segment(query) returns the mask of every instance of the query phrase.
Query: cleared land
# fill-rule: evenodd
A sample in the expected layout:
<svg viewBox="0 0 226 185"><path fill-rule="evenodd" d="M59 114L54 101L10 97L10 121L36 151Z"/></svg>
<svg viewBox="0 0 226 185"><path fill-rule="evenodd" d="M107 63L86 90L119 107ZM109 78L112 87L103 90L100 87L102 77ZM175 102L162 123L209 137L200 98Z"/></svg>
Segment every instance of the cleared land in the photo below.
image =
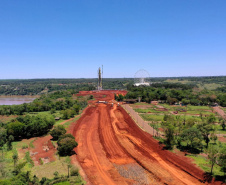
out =
<svg viewBox="0 0 226 185"><path fill-rule="evenodd" d="M170 114L174 116L174 117L179 116L184 119L186 119L186 120L191 118L197 121L201 121L201 119L200 115L203 115L201 116L206 117L210 115L210 114L214 114L216 111L207 106L183 106L175 105L171 106L167 104L153 105L144 103L140 103L138 104L130 105L135 111L139 113L142 118L146 121L149 121L155 123L159 123L162 121L165 114Z"/></svg>
<svg viewBox="0 0 226 185"><path fill-rule="evenodd" d="M205 181L204 172L193 164L184 156L180 156L163 149L156 140L152 138L152 136L141 130L123 108L114 104L114 107L110 104L98 104L94 102L88 106L83 114L76 124L71 124L70 132L74 135L79 146L74 150L78 155L72 157L77 159L85 172L91 184L174 184L183 184L196 185L201 184ZM96 92L93 97L97 100L102 100L113 101L114 91L101 91L101 93ZM80 95L90 94L88 92L84 93L81 92Z"/></svg>

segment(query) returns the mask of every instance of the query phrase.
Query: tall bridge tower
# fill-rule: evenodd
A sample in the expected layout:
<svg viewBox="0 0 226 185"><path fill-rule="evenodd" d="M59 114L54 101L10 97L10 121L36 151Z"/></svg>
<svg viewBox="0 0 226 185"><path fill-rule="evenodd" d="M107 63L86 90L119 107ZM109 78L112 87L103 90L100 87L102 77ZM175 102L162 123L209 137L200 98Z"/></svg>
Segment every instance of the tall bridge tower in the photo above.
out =
<svg viewBox="0 0 226 185"><path fill-rule="evenodd" d="M101 67L99 67L98 72L98 83L97 90L102 90L103 88L102 89L102 84L103 70L103 64L102 66L102 73L101 71Z"/></svg>

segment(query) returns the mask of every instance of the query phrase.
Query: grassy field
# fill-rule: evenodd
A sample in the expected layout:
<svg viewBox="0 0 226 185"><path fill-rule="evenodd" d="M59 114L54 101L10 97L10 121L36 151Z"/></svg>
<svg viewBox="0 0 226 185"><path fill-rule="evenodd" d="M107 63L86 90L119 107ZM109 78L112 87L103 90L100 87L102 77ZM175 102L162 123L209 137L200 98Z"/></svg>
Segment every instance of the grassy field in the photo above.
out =
<svg viewBox="0 0 226 185"><path fill-rule="evenodd" d="M193 159L194 159L195 162L194 163L198 165L198 166L206 172L210 172L211 168L211 166L208 159L205 157L201 155L186 155L189 157ZM221 173L220 166L218 165L214 165L213 171L213 175L215 176L219 175L217 176L222 176L224 175L222 171Z"/></svg>
<svg viewBox="0 0 226 185"><path fill-rule="evenodd" d="M57 172L62 175L67 175L67 164L65 162L65 157L58 158L60 157L56 156L56 161L41 165L37 166L34 166L31 170L31 174L36 176L41 179L42 177L46 177L50 179L52 179L54 176L54 172L58 171Z"/></svg>
<svg viewBox="0 0 226 185"><path fill-rule="evenodd" d="M55 155L55 159L57 159L53 162L50 162L46 164L35 166L27 160L26 156L21 150L25 145L28 146L36 139L32 137L32 139L24 141L14 142L12 143L13 147L13 149L8 151L5 147L5 149L3 153L3 160L2 158L2 154L1 152L0 159L0 164L4 164L4 172L5 170L8 178L13 177L12 173L11 173L14 169L14 164L13 159L12 157L15 150L17 151L19 158L19 159L16 164L21 164L19 163L27 162L25 166L21 170L25 172L30 171L32 176L36 175L39 179L40 181L42 177L50 178L48 179L52 179L54 178L54 174L56 171L61 175L67 176L68 170L66 161L66 157L59 157L56 153ZM82 180L80 176L76 177L73 177L74 181L72 182L78 182L76 183L71 183L74 184L82 184L86 183ZM67 184L67 182L65 182L61 184Z"/></svg>
<svg viewBox="0 0 226 185"><path fill-rule="evenodd" d="M164 82L173 83L179 83L186 84L191 83L191 81L185 80L181 81L183 80L175 79L168 79Z"/></svg>
<svg viewBox="0 0 226 185"><path fill-rule="evenodd" d="M211 168L210 161L204 153L204 155L200 155L191 154L187 155L189 157L193 159L194 159L194 163L196 164L202 169L206 172L210 173L211 172ZM221 170L221 167L219 165L215 164L213 168L213 175L216 176L222 176L223 178L224 174ZM226 145L226 143L221 143L221 145L225 145ZM219 146L219 144L217 141L217 145L220 147L221 147L223 146Z"/></svg>
<svg viewBox="0 0 226 185"><path fill-rule="evenodd" d="M147 103L143 102L139 102L134 105L149 105Z"/></svg>
<svg viewBox="0 0 226 185"><path fill-rule="evenodd" d="M218 87L222 87L222 86L221 84L213 83L206 83L202 84L204 83L199 83L192 81L186 80L172 79L168 79L164 81L170 83L175 83L188 84L192 84L196 83L197 84L199 89L201 90L205 89L210 90L214 90L218 88Z"/></svg>
<svg viewBox="0 0 226 185"><path fill-rule="evenodd" d="M140 114L142 118L146 121L152 121L157 122L162 121L165 114L170 114L175 117L178 116L176 117L180 116L181 119L185 119L184 118L187 120L189 119L193 119L197 122L201 122L201 119L200 114L205 117L210 115L213 114L211 108L207 106L189 106L185 107L179 106L171 106L167 104L160 104L160 106L161 106L167 109L168 110L162 110L156 106L149 107L148 104L144 103L137 103L133 105L132 104L133 109ZM180 111L182 110L186 110L186 112ZM177 110L177 114L173 113ZM136 105L139 105L139 108L137 108L138 106Z"/></svg>
<svg viewBox="0 0 226 185"><path fill-rule="evenodd" d="M44 111L42 112L34 112L26 113L26 115L31 115L44 114L51 114L51 112L49 111ZM53 117L62 117L61 111L57 111L51 115L55 116Z"/></svg>
<svg viewBox="0 0 226 185"><path fill-rule="evenodd" d="M206 84L198 84L199 89L203 90L204 89L210 90L214 90L218 88L218 87L222 87L222 85L214 83L210 83Z"/></svg>
<svg viewBox="0 0 226 185"><path fill-rule="evenodd" d="M180 117L179 119L183 119L187 120L192 119L196 122L200 122L202 121L201 116L206 117L211 116L209 115L214 114L216 118L216 122L220 121L219 120L219 116L217 114L213 113L212 112L213 109L211 107L207 106L193 106L189 105L185 107L186 106L177 106L173 105L173 106L166 104L158 104L168 110L162 110L156 106L151 106L151 104L143 103L137 103L130 106L135 110L135 111L139 113L142 118L146 121L158 122L163 121L164 114L165 115L171 115L176 118ZM219 128L221 127L216 125L218 133L224 133L226 132ZM181 111L183 110L186 110L186 112ZM176 112L177 110L177 114Z"/></svg>
<svg viewBox="0 0 226 185"><path fill-rule="evenodd" d="M216 133L219 134L226 134L226 130L223 130L221 124L220 126L219 124L215 126L216 130Z"/></svg>
<svg viewBox="0 0 226 185"><path fill-rule="evenodd" d="M74 122L78 120L81 116L82 115L78 115L76 116L75 116L72 120L67 122L63 124L65 127L66 128L68 128L72 122Z"/></svg>
<svg viewBox="0 0 226 185"><path fill-rule="evenodd" d="M152 115L154 114L140 114L140 115L145 121L149 121L158 122L163 120L164 115L160 115L156 114Z"/></svg>
<svg viewBox="0 0 226 185"><path fill-rule="evenodd" d="M134 109L136 112L141 113L163 113L163 114L169 111L161 111L151 108L153 109L149 108L147 109Z"/></svg>
<svg viewBox="0 0 226 185"><path fill-rule="evenodd" d="M189 110L199 110L197 111L202 110L213 110L208 106L196 106L188 105L187 108Z"/></svg>

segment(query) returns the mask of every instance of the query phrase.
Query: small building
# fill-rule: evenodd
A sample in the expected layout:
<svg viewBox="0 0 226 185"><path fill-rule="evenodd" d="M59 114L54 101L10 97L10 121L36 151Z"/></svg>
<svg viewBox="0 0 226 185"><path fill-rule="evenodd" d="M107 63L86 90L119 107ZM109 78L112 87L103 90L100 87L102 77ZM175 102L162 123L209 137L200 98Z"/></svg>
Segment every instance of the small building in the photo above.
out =
<svg viewBox="0 0 226 185"><path fill-rule="evenodd" d="M60 117L55 117L56 122L57 121L61 119Z"/></svg>

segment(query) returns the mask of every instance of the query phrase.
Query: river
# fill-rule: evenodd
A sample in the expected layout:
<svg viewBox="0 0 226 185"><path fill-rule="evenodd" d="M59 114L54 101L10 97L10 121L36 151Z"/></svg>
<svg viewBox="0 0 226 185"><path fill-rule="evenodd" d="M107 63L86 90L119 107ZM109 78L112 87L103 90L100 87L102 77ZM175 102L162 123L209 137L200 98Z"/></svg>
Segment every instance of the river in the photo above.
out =
<svg viewBox="0 0 226 185"><path fill-rule="evenodd" d="M17 105L25 103L29 103L33 101L36 97L32 97L20 96L0 96L0 105Z"/></svg>

